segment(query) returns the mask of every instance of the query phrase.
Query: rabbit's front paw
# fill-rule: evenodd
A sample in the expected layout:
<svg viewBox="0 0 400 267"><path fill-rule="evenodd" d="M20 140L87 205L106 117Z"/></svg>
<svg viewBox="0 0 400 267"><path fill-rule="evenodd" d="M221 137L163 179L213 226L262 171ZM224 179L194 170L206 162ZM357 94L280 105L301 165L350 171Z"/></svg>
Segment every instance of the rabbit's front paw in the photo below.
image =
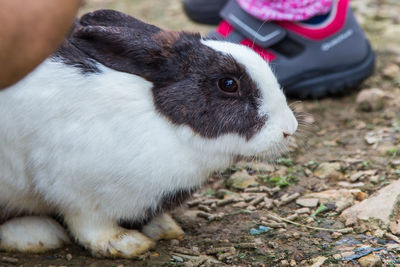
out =
<svg viewBox="0 0 400 267"><path fill-rule="evenodd" d="M166 213L152 219L148 224L143 227L142 232L147 236L154 240L167 239L167 240L172 239L181 239L184 237L184 233L180 226L174 221L170 215Z"/></svg>
<svg viewBox="0 0 400 267"><path fill-rule="evenodd" d="M65 215L65 220L72 234L78 242L91 251L94 256L101 257L110 257L115 258L119 257L124 258L131 258L142 254L154 246L155 242L141 233L135 230L128 230L119 226L116 222L102 218L97 214L75 214Z"/></svg>
<svg viewBox="0 0 400 267"><path fill-rule="evenodd" d="M123 230L123 231L111 237L99 240L93 241L87 246L91 251L94 256L101 257L112 257L131 258L137 256L146 252L155 245L154 241L137 231L133 230Z"/></svg>

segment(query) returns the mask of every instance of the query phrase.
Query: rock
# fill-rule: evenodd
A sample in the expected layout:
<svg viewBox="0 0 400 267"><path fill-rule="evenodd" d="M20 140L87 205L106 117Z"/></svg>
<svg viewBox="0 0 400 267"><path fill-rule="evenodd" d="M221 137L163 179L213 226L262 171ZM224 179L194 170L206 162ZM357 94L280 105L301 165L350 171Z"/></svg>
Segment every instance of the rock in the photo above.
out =
<svg viewBox="0 0 400 267"><path fill-rule="evenodd" d="M334 254L332 257L336 260L337 260L341 259L341 255L339 254Z"/></svg>
<svg viewBox="0 0 400 267"><path fill-rule="evenodd" d="M170 245L173 246L179 246L180 241L177 239L173 239L171 240L170 241Z"/></svg>
<svg viewBox="0 0 400 267"><path fill-rule="evenodd" d="M172 255L172 259L176 261L177 262L184 262L183 258L178 256Z"/></svg>
<svg viewBox="0 0 400 267"><path fill-rule="evenodd" d="M375 169L371 170L361 171L355 173L350 176L350 181L353 182L357 181L358 180L362 180L368 177L375 175L377 172L377 170Z"/></svg>
<svg viewBox="0 0 400 267"><path fill-rule="evenodd" d="M334 202L336 203L340 201L353 203L354 201L354 197L353 193L355 189L346 189L342 188L344 189L334 190L328 190L315 193L311 193L304 196L306 198L314 198L318 199L320 203ZM359 191L357 188L357 192Z"/></svg>
<svg viewBox="0 0 400 267"><path fill-rule="evenodd" d="M367 132L364 138L364 139L368 145L372 145L378 143L382 140L382 136L377 134L378 133L372 132Z"/></svg>
<svg viewBox="0 0 400 267"><path fill-rule="evenodd" d="M199 212L198 210L184 209L182 210L175 210L178 211L173 214L176 216L174 216L179 222L192 223L198 223L198 220L197 215ZM179 212L180 211L182 212Z"/></svg>
<svg viewBox="0 0 400 267"><path fill-rule="evenodd" d="M374 184L377 184L379 182L380 176L379 175L376 175L369 177L369 181Z"/></svg>
<svg viewBox="0 0 400 267"><path fill-rule="evenodd" d="M375 267L382 266L382 262L379 256L375 254L371 253L373 254L366 255L368 256L361 257L358 261L361 267Z"/></svg>
<svg viewBox="0 0 400 267"><path fill-rule="evenodd" d="M371 88L373 89L366 89L359 92L356 98L356 104L358 109L362 111L367 111L365 112L381 110L384 106L384 104L385 92L380 89L376 88Z"/></svg>
<svg viewBox="0 0 400 267"><path fill-rule="evenodd" d="M256 207L252 206L254 205L249 205L249 207L248 205L246 209L250 211L252 211L256 210Z"/></svg>
<svg viewBox="0 0 400 267"><path fill-rule="evenodd" d="M296 200L296 204L297 204L304 207L308 207L312 208L317 206L319 202L319 200L315 198L300 198Z"/></svg>
<svg viewBox="0 0 400 267"><path fill-rule="evenodd" d="M285 267L289 266L289 262L286 260L282 260L281 259L280 266Z"/></svg>
<svg viewBox="0 0 400 267"><path fill-rule="evenodd" d="M323 162L318 166L314 172L314 175L322 179L327 179L340 180L343 176L344 175L340 172L341 167L340 163L335 162L333 163Z"/></svg>
<svg viewBox="0 0 400 267"><path fill-rule="evenodd" d="M317 267L322 266L327 259L327 258L323 256L320 256L312 259L313 264L309 267Z"/></svg>
<svg viewBox="0 0 400 267"><path fill-rule="evenodd" d="M337 239L343 235L343 234L339 232L335 232L331 234L331 236L333 239Z"/></svg>
<svg viewBox="0 0 400 267"><path fill-rule="evenodd" d="M370 197L343 211L341 215L346 219L354 218L362 220L377 219L381 220L387 226L390 222L390 217L396 213L396 207L397 199L400 195L400 180L396 180L389 185L381 189Z"/></svg>
<svg viewBox="0 0 400 267"><path fill-rule="evenodd" d="M384 68L382 72L384 76L391 79L395 79L400 76L400 67L396 64L392 64L394 63L390 64L386 67Z"/></svg>
<svg viewBox="0 0 400 267"><path fill-rule="evenodd" d="M259 172L273 172L275 170L273 165L269 164L267 164L259 162L252 162L254 163L249 163L249 165L248 165L251 169L256 171Z"/></svg>
<svg viewBox="0 0 400 267"><path fill-rule="evenodd" d="M400 218L399 220L391 222L389 226L390 231L394 234L396 235L400 235Z"/></svg>
<svg viewBox="0 0 400 267"><path fill-rule="evenodd" d="M353 203L354 201L351 199L348 199L344 200L339 200L335 202L336 209L334 209L338 212L342 212L345 209L350 207Z"/></svg>
<svg viewBox="0 0 400 267"><path fill-rule="evenodd" d="M227 181L227 185L232 188L242 190L249 187L258 185L258 182L256 181L256 177L249 175L246 170L242 170L233 174Z"/></svg>
<svg viewBox="0 0 400 267"><path fill-rule="evenodd" d="M296 214L310 214L311 210L310 212L310 208L306 207L305 208L301 208L296 210L296 212L295 210Z"/></svg>

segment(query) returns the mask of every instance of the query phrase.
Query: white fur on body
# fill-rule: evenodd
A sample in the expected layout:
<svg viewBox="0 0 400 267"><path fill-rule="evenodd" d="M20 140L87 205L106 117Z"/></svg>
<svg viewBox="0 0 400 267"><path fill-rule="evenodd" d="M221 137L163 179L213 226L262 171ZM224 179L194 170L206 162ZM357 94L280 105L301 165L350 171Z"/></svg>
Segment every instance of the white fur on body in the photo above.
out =
<svg viewBox="0 0 400 267"><path fill-rule="evenodd" d="M200 186L212 172L229 166L234 155L249 155L273 149L284 141L283 131L293 135L297 127L297 122L287 105L285 98L267 64L251 50L242 46L212 41L202 41L206 45L225 53L230 53L246 67L251 76L260 87L264 98L260 114L268 114L268 120L262 130L249 140L235 134L229 134L213 139L206 139L194 133L189 127L172 125L164 116L157 112L153 103L151 83L135 75L119 72L99 65L102 72L83 76L79 69L51 60L46 61L27 77L14 86L0 92L0 206L12 214L17 213L44 214L54 213L63 215L73 236L97 255L130 257L142 252L154 244L143 235L135 231L125 231L116 224L119 219L141 219L147 209L156 207L163 193ZM136 249L137 240L147 245ZM26 232L20 234L23 239Z"/></svg>

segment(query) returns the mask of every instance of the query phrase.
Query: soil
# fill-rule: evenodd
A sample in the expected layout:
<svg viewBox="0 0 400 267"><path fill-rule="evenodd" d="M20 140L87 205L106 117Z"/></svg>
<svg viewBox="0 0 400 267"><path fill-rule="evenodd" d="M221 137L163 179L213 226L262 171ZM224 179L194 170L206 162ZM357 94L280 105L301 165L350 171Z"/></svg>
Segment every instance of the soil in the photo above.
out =
<svg viewBox="0 0 400 267"><path fill-rule="evenodd" d="M0 252L0 266L203 266L309 266L321 259L322 266L357 266L362 263L357 252L369 250L367 254L377 256L379 260L376 264L386 266L400 266L400 247L381 233L389 229L378 222L349 222L342 218L335 202L324 202L304 213L294 216L302 206L298 205L295 200L285 201L289 196L300 197L313 192L345 189L350 190L357 200L362 200L399 177L400 173L400 70L394 66L400 66L400 3L395 0L356 0L351 3L377 54L376 71L359 88L341 97L297 102L294 98L290 99L302 122L300 128L293 141L288 154L264 170L260 170L256 167L257 158L248 165L241 163L223 172L213 175L208 182L190 201L191 207L186 204L172 213L186 233L183 240L160 241L153 250L137 259L95 259L81 247L74 245L44 254L25 254ZM181 8L181 1L146 0L88 0L81 13L100 8L111 8L120 10L167 29L199 31L205 35L212 27L191 23L184 15ZM378 88L384 91L384 109L366 112L358 109L356 98L359 90ZM259 187L236 189L229 186L227 182L230 176L239 171L244 171L256 178ZM315 170L321 163L339 163L340 167L336 174L323 178L316 177ZM375 174L357 181L350 180L353 174L367 170L376 170ZM270 193L254 191L263 187L280 189ZM225 205L219 204L221 200L230 198L235 200ZM251 201L260 196L266 196L268 200L263 198L259 204ZM343 229L347 229L340 233L328 229ZM273 202L269 208L267 201ZM372 136L376 139L365 139Z"/></svg>

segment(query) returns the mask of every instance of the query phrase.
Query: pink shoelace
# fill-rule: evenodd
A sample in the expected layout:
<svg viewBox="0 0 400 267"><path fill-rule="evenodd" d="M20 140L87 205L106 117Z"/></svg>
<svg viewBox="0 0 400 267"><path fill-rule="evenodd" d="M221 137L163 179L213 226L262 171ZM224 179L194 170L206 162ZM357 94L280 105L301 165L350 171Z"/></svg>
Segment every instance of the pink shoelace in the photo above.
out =
<svg viewBox="0 0 400 267"><path fill-rule="evenodd" d="M299 21L306 20L316 15L325 14L329 12L332 6L332 2L335 0L237 0L240 6L247 12L253 16L262 20L285 21Z"/></svg>

